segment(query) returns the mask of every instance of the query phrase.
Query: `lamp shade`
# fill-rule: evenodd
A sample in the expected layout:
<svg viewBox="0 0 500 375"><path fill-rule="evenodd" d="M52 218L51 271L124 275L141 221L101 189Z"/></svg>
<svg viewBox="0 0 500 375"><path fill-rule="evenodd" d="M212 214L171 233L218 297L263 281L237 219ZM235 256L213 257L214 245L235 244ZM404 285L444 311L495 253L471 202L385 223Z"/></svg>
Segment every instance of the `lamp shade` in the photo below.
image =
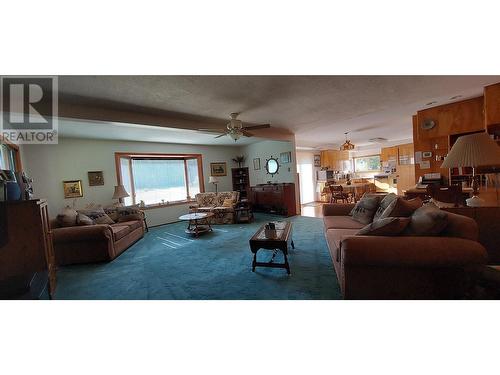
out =
<svg viewBox="0 0 500 375"><path fill-rule="evenodd" d="M219 182L218 178L214 176L210 176L209 179L209 183L217 184Z"/></svg>
<svg viewBox="0 0 500 375"><path fill-rule="evenodd" d="M114 193L112 199L119 199L127 197L129 197L129 195L125 189L123 185L116 185L114 189Z"/></svg>
<svg viewBox="0 0 500 375"><path fill-rule="evenodd" d="M487 133L476 133L474 134L466 135L459 137L449 152L440 168L472 167L500 165L500 148L495 141L492 140Z"/></svg>

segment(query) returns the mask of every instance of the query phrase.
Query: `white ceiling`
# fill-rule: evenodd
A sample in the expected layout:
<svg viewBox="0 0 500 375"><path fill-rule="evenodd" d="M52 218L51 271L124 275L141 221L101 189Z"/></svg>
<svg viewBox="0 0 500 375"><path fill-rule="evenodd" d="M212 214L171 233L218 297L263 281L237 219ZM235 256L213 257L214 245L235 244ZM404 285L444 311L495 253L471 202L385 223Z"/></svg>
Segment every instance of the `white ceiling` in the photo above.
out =
<svg viewBox="0 0 500 375"><path fill-rule="evenodd" d="M136 141L185 144L212 145L240 146L249 144L263 140L257 137L242 137L236 142L227 136L222 137L215 139L216 134L195 131L182 129L114 122L88 121L60 118L58 122L59 137L113 140Z"/></svg>
<svg viewBox="0 0 500 375"><path fill-rule="evenodd" d="M135 105L156 110L170 111L183 116L187 114L207 118L226 120L231 112L240 112L241 121L255 123L270 123L274 126L286 128L295 133L298 146L311 147L322 147L335 146L343 142L344 132L350 131L349 138L357 145L367 145L370 138L382 137L392 141L411 138L412 134L411 116L418 110L426 108L426 103L436 100L437 105L451 102L450 97L461 95L456 101L481 95L484 85L500 82L500 76L60 76L59 81L60 95L92 98L121 107ZM151 137L150 129L140 136ZM87 131L73 129L67 131L83 133ZM215 143L212 138L206 140Z"/></svg>

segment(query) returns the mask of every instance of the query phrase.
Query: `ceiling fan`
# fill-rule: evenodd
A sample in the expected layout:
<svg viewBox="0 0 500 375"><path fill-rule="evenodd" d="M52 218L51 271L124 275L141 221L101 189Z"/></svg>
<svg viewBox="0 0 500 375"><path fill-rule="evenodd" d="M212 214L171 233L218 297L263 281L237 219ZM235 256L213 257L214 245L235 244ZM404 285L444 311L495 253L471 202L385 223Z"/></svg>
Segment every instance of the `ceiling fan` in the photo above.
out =
<svg viewBox="0 0 500 375"><path fill-rule="evenodd" d="M248 126L243 126L242 121L237 119L239 113L230 113L231 118L225 129L198 129L198 131L215 132L222 133L215 137L216 138L222 137L226 135L232 138L235 142L243 136L248 137L254 136L249 130L269 128L272 126L269 124L256 125Z"/></svg>

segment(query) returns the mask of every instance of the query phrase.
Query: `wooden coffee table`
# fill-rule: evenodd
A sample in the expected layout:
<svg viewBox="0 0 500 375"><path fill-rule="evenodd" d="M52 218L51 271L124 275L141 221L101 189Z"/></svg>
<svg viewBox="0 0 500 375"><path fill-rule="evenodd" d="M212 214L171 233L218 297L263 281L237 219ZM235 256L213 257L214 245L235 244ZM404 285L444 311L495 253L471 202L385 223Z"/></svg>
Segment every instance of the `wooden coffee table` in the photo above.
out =
<svg viewBox="0 0 500 375"><path fill-rule="evenodd" d="M265 224L261 226L249 241L250 247L253 254L252 270L254 273L257 266L261 267L284 268L287 270L287 274L290 275L290 268L287 257L288 253L288 244L290 243L292 249L295 249L292 237L292 224L287 221L275 222L276 227L276 238L266 238L265 233ZM272 258L270 262L257 262L257 252L261 249L273 250ZM284 263L275 263L274 258L278 251L281 251L284 255Z"/></svg>
<svg viewBox="0 0 500 375"><path fill-rule="evenodd" d="M215 215L211 212L203 213L197 212L183 215L179 217L179 220L188 221L188 225L185 231L185 233L198 237L199 235L207 232L212 230L211 226L208 220L211 217Z"/></svg>

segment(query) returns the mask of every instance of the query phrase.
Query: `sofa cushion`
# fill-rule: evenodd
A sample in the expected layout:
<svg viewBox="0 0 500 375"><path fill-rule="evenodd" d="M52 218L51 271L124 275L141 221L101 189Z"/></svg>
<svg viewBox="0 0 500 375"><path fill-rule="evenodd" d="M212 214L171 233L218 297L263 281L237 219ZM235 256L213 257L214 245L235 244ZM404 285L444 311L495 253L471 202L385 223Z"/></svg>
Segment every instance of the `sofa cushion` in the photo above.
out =
<svg viewBox="0 0 500 375"><path fill-rule="evenodd" d="M378 207L373 220L378 220L387 207L396 199L399 197L397 195L393 193L389 193L381 200Z"/></svg>
<svg viewBox="0 0 500 375"><path fill-rule="evenodd" d="M408 225L410 221L410 218L394 217L389 217L383 219L375 220L357 232L357 235L386 236L395 236L400 234Z"/></svg>
<svg viewBox="0 0 500 375"><path fill-rule="evenodd" d="M390 217L408 217L412 215L418 208L422 206L422 200L418 197L410 200L406 200L399 196L398 198L392 201L383 212L379 217L379 219Z"/></svg>
<svg viewBox="0 0 500 375"><path fill-rule="evenodd" d="M95 224L93 220L87 216L81 213L78 213L77 216L76 220L76 224L80 226L89 225L93 225Z"/></svg>
<svg viewBox="0 0 500 375"><path fill-rule="evenodd" d="M111 207L106 207L104 208L104 212L115 222L117 222L119 217L118 208L113 206Z"/></svg>
<svg viewBox="0 0 500 375"><path fill-rule="evenodd" d="M133 221L128 221L120 222L119 225L122 226L127 226L131 229L129 230L132 231L139 228L144 225L143 224L142 221L138 220L131 220Z"/></svg>
<svg viewBox="0 0 500 375"><path fill-rule="evenodd" d="M99 209L86 209L76 211L87 216L94 221L95 224L114 224L114 221L106 214L102 208L97 208Z"/></svg>
<svg viewBox="0 0 500 375"><path fill-rule="evenodd" d="M427 204L417 209L411 216L409 225L404 232L404 234L412 236L437 236L445 229L448 223L447 212L441 210L432 204Z"/></svg>
<svg viewBox="0 0 500 375"><path fill-rule="evenodd" d="M379 204L381 197L379 196L372 196L365 194L361 199L361 200L357 202L355 206L350 213L353 219L365 225L371 223Z"/></svg>
<svg viewBox="0 0 500 375"><path fill-rule="evenodd" d="M325 230L332 229L360 229L364 226L361 222L356 221L350 216L326 216L323 218Z"/></svg>
<svg viewBox="0 0 500 375"><path fill-rule="evenodd" d="M130 227L126 225L122 225L114 224L115 225L111 225L111 229L112 229L114 240L117 241L121 239L131 232Z"/></svg>
<svg viewBox="0 0 500 375"><path fill-rule="evenodd" d="M62 210L60 214L58 214L56 219L59 227L68 227L75 226L77 223L77 211L68 206Z"/></svg>
<svg viewBox="0 0 500 375"><path fill-rule="evenodd" d="M137 205L133 205L131 206L119 207L117 208L118 216L118 222L121 222L135 220L142 220L143 218L143 214L139 206Z"/></svg>

